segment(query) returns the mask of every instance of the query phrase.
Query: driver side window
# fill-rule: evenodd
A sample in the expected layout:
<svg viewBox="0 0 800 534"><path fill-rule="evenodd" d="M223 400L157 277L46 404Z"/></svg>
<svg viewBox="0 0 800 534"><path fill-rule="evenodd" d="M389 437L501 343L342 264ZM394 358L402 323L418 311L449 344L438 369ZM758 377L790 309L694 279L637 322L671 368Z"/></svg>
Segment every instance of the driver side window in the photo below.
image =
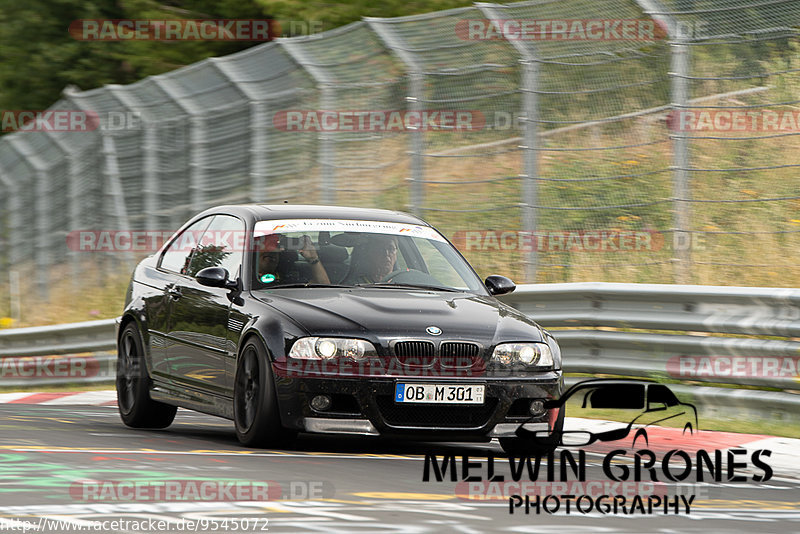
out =
<svg viewBox="0 0 800 534"><path fill-rule="evenodd" d="M211 222L213 217L206 217L196 222L187 228L175 238L163 254L159 266L161 268L176 273L186 275L190 275L189 269L193 254L196 250L205 231Z"/></svg>
<svg viewBox="0 0 800 534"><path fill-rule="evenodd" d="M230 279L236 279L240 274L243 252L243 241L245 233L244 223L235 217L224 215L216 215L204 233L193 255L186 274L194 276L203 269L209 267L221 267L227 270Z"/></svg>

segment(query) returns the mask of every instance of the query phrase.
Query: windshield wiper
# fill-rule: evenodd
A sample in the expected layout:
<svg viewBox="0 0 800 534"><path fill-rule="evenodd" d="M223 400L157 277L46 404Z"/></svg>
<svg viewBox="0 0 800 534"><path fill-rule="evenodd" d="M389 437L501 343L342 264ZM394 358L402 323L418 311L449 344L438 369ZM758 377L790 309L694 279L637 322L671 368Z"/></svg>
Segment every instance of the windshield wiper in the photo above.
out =
<svg viewBox="0 0 800 534"><path fill-rule="evenodd" d="M453 292L463 292L468 290L447 287L430 285L418 284L372 283L366 284L356 284L357 287L382 288L414 289L431 290Z"/></svg>

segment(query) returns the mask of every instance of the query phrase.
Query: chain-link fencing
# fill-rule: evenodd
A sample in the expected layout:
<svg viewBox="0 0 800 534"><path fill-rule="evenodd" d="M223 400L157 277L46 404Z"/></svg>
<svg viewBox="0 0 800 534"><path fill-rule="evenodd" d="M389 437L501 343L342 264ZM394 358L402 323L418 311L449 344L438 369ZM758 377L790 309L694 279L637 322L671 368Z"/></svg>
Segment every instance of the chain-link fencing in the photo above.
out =
<svg viewBox="0 0 800 534"><path fill-rule="evenodd" d="M70 86L51 110L83 110L99 117L99 127L88 131L20 131L0 137L0 264L27 277L44 295L56 269L71 263L75 280L84 260L123 272L148 251L138 250L124 232L170 232L201 209L224 203L321 203L400 209L417 213L445 232L482 274L503 273L523 283L585 280L795 286L800 281L795 252L800 244L799 57L800 3L792 0L537 0L506 4L480 3L460 9L392 19L367 19L325 33L273 41L227 57L214 58L127 86L108 86L86 91Z"/></svg>

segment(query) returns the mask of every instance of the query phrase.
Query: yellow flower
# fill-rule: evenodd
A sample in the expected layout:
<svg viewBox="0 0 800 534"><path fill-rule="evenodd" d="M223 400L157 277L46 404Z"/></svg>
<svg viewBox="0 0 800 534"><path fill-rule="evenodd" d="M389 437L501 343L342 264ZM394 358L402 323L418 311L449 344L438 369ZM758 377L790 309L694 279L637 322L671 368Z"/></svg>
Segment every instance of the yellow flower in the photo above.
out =
<svg viewBox="0 0 800 534"><path fill-rule="evenodd" d="M640 163L636 160L628 160L623 162L626 165L637 165Z"/></svg>
<svg viewBox="0 0 800 534"><path fill-rule="evenodd" d="M15 320L9 317L0 317L0 328L8 328L12 326Z"/></svg>
<svg viewBox="0 0 800 534"><path fill-rule="evenodd" d="M620 221L626 221L630 219L632 217L624 216L620 216L616 218L616 219Z"/></svg>
<svg viewBox="0 0 800 534"><path fill-rule="evenodd" d="M719 230L719 227L715 225L711 224L703 226L703 230L708 231L714 231Z"/></svg>
<svg viewBox="0 0 800 534"><path fill-rule="evenodd" d="M790 222L794 224L800 224L800 219L791 219Z"/></svg>

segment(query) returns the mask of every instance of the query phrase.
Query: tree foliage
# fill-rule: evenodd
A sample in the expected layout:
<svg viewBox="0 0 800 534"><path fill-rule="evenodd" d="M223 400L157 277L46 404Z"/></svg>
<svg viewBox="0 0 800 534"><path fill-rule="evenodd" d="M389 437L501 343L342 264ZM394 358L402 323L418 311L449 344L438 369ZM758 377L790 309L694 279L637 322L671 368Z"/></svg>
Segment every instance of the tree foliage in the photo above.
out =
<svg viewBox="0 0 800 534"><path fill-rule="evenodd" d="M81 19L205 19L272 18L278 20L283 31L297 33L313 29L329 29L358 20L363 16L396 16L420 13L471 4L463 0L438 0L416 1L390 0L348 0L337 3L315 0L117 0L0 0L0 110L44 109L56 102L66 86L73 85L85 90L112 83L128 84L148 76L165 72L199 61L207 57L226 55L258 43L241 41L187 41L169 42L147 41L82 41L74 39L68 32L70 22Z"/></svg>

